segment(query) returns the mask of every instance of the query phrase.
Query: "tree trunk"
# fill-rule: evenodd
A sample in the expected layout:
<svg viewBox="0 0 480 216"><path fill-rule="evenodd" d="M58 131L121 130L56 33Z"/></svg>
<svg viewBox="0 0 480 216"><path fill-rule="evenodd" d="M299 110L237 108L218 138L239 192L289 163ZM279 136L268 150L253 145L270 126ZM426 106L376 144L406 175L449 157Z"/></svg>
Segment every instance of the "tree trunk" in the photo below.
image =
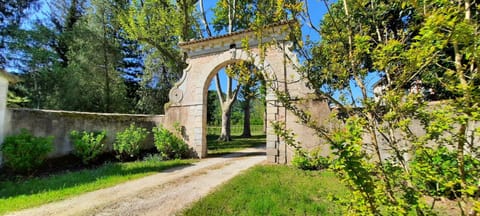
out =
<svg viewBox="0 0 480 216"><path fill-rule="evenodd" d="M109 70L108 65L109 67L108 50L107 44L108 42L108 38L106 26L105 13L105 7L106 6L102 5L102 12L101 10L102 15L102 19L103 39L103 55L104 65L105 85L104 89L105 95L104 94L105 98L104 112L109 113L110 111L110 102L111 104L110 97L110 90Z"/></svg>
<svg viewBox="0 0 480 216"><path fill-rule="evenodd" d="M200 12L202 15L202 19L201 19L205 27L205 29L207 33L208 37L212 37L212 34L208 24L204 8L203 0L200 0L199 2L200 8Z"/></svg>
<svg viewBox="0 0 480 216"><path fill-rule="evenodd" d="M244 114L243 131L243 132L241 136L247 138L251 137L252 135L251 136L250 118L250 98L248 97L246 97L244 103L244 110L243 108Z"/></svg>
<svg viewBox="0 0 480 216"><path fill-rule="evenodd" d="M221 133L218 139L218 141L224 141L226 142L231 141L231 129L230 125L231 109L229 108L225 110L222 110L222 114Z"/></svg>
<svg viewBox="0 0 480 216"><path fill-rule="evenodd" d="M31 73L33 78L34 84L33 82L34 86L34 90L36 97L33 99L35 100L34 103L35 104L34 106L38 109L40 109L40 97L41 93L39 89L38 84L36 77L37 70L36 67L33 73Z"/></svg>
<svg viewBox="0 0 480 216"><path fill-rule="evenodd" d="M221 85L219 76L217 73L216 78L216 82L217 92L219 99L221 103L222 115L222 127L220 137L217 139L220 141L231 141L230 125L231 111L233 103L235 102L239 91L240 85L236 85L238 86L232 92L232 79L231 77L227 77L227 91L225 97L223 95L221 91Z"/></svg>
<svg viewBox="0 0 480 216"><path fill-rule="evenodd" d="M471 97L470 93L468 89L468 83L466 79L465 80L465 75L464 70L462 66L462 61L463 57L461 53L459 48L458 41L454 41L453 44L455 59L455 66L458 78L459 76L460 85L463 91L463 99L467 103L463 105L468 108L470 105ZM466 176L464 164L464 153L465 149L464 149L466 137L466 133L467 123L462 123L459 128L457 146L457 160L459 168L459 172L461 180L461 188L466 190ZM465 193L462 193L462 197L466 197Z"/></svg>
<svg viewBox="0 0 480 216"><path fill-rule="evenodd" d="M263 120L263 133L266 134L267 132L267 122L268 124L267 119L267 108L265 104L264 114L263 117L264 117Z"/></svg>

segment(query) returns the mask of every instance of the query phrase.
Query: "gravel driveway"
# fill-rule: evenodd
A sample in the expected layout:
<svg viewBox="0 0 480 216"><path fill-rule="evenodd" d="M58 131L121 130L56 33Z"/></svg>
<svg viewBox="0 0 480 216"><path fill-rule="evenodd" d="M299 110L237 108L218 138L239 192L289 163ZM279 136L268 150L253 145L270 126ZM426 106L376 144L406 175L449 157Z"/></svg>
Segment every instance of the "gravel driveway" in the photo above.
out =
<svg viewBox="0 0 480 216"><path fill-rule="evenodd" d="M204 159L190 166L179 167L163 171L163 172L140 179L134 180L112 187L91 192L65 200L48 204L34 208L12 213L11 215L123 215L173 215L178 211L206 195L217 186L227 181L243 171L257 164L264 162L266 158L264 146L259 148L249 148L233 154L226 155L222 157Z"/></svg>

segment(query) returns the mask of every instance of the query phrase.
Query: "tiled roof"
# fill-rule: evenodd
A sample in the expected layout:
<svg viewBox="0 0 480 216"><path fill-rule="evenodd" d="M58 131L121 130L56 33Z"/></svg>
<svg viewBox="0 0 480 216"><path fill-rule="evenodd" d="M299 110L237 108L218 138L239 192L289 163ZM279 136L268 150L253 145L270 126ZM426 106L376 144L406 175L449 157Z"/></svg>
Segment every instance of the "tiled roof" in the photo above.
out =
<svg viewBox="0 0 480 216"><path fill-rule="evenodd" d="M181 42L180 41L179 46L184 46L199 43L212 40L229 37L231 36L243 34L244 33L253 32L253 30L251 29L245 29L247 30L243 30L235 32L234 32L227 34L205 38L195 40L191 40L186 42ZM285 20L283 21L282 21L270 24L264 27L264 28L268 28L280 26L296 22L295 20Z"/></svg>

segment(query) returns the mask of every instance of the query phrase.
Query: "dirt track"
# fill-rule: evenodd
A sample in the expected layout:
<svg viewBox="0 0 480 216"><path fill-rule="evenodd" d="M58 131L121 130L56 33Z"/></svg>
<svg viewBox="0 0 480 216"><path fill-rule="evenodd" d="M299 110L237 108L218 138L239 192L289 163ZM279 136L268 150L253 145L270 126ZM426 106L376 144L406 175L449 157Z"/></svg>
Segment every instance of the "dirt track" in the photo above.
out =
<svg viewBox="0 0 480 216"><path fill-rule="evenodd" d="M28 209L10 214L11 215L123 215L173 215L180 210L209 193L212 189L230 179L240 173L240 172L265 161L265 152L264 148L250 148L243 151L218 158L212 158L204 159L191 166L170 169L154 175L124 183L113 187L91 192L69 199L44 205L36 208Z"/></svg>

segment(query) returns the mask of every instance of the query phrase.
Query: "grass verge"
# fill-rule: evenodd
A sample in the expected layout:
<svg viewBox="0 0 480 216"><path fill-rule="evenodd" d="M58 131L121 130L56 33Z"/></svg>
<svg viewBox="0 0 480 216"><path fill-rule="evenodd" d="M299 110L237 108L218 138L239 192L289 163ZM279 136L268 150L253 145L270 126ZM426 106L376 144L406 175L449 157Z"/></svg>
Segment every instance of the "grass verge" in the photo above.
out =
<svg viewBox="0 0 480 216"><path fill-rule="evenodd" d="M212 193L182 212L183 215L342 215L340 206L329 200L330 194L340 197L344 197L348 196L348 191L332 173L328 171L302 171L289 166L261 165L248 170L217 189Z"/></svg>
<svg viewBox="0 0 480 216"><path fill-rule="evenodd" d="M232 136L232 141L228 142L222 142L217 140L219 136L217 135L207 135L207 141L208 155L220 155L234 152L245 148L254 147L265 144L266 142L266 135L254 135L250 138L243 138L239 136Z"/></svg>
<svg viewBox="0 0 480 216"><path fill-rule="evenodd" d="M233 123L230 127L231 133L231 135L241 135L243 132L243 124L239 124L235 125ZM221 126L208 125L207 128L207 134L210 135L217 135L221 133ZM262 125L255 125L251 124L250 126L252 135L253 134L264 134L264 126Z"/></svg>
<svg viewBox="0 0 480 216"><path fill-rule="evenodd" d="M106 164L96 169L85 170L54 175L47 177L35 178L19 181L4 181L0 182L0 215L13 211L29 208L55 201L61 200L84 193L108 187L131 180L154 174L166 169L178 166L191 164L194 160L151 161L141 161L126 163L114 163Z"/></svg>

